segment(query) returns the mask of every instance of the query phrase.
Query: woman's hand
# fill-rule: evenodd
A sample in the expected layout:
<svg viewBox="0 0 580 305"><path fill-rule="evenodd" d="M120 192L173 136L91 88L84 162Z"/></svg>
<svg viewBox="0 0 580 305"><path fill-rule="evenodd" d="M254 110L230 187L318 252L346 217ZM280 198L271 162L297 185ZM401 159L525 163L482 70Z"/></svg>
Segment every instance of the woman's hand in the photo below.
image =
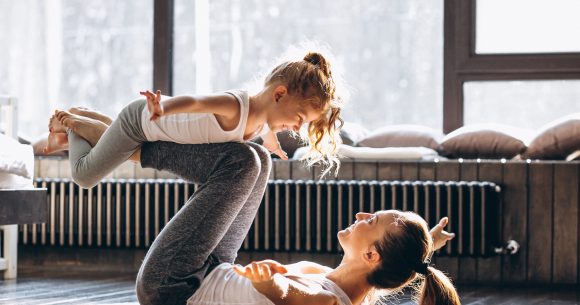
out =
<svg viewBox="0 0 580 305"><path fill-rule="evenodd" d="M447 217L443 217L436 226L431 229L430 233L433 239L434 246L434 250L437 250L445 246L447 242L455 237L455 234L444 231L444 227L446 226L448 222L448 218Z"/></svg>
<svg viewBox="0 0 580 305"><path fill-rule="evenodd" d="M142 95L146 97L148 110L151 116L150 119L152 121L156 120L164 114L164 112L163 108L160 103L161 99L161 91L157 90L155 94L148 90L147 91L141 92L139 93Z"/></svg>
<svg viewBox="0 0 580 305"><path fill-rule="evenodd" d="M287 270L285 266L273 260L263 260L265 261L253 262L244 267L238 265L234 265L234 271L240 275L245 277L249 279L254 285L262 283L271 281L273 276L277 273L283 274L287 272Z"/></svg>

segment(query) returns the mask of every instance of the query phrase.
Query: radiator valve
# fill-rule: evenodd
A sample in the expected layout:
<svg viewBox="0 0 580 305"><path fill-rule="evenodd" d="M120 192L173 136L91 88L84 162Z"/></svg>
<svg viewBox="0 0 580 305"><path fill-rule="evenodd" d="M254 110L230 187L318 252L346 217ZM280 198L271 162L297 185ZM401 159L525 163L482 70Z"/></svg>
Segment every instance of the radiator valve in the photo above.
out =
<svg viewBox="0 0 580 305"><path fill-rule="evenodd" d="M518 242L514 240L508 240L506 244L502 247L496 247L495 249L495 253L505 255L505 254L514 255L519 251L520 246Z"/></svg>

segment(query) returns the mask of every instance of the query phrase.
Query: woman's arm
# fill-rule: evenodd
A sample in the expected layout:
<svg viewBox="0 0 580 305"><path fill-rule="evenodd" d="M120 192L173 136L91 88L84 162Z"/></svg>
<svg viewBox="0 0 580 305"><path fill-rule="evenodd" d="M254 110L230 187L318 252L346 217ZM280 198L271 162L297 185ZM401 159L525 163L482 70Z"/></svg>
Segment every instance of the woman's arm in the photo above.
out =
<svg viewBox="0 0 580 305"><path fill-rule="evenodd" d="M265 296L276 305L334 305L338 304L336 295L328 291L322 289L318 290L313 289L290 279L277 272L275 267L270 263L264 262L255 262L245 267L234 266L235 271L239 274L251 280L253 285L256 290Z"/></svg>
<svg viewBox="0 0 580 305"><path fill-rule="evenodd" d="M239 117L240 113L240 108L239 103L236 98L229 94L219 94L203 96L180 96L172 97L162 100L161 93L158 89L155 94L149 91L141 92L147 99L147 105L148 109L151 114L151 120L154 120L161 116L180 113L212 113L218 116L221 116L227 119L233 119Z"/></svg>

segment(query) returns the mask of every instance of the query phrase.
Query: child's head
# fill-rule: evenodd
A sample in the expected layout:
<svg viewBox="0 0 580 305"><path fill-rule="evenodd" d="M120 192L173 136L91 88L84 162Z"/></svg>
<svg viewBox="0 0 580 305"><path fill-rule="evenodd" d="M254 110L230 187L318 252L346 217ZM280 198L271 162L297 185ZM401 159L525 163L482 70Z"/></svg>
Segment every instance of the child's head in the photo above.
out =
<svg viewBox="0 0 580 305"><path fill-rule="evenodd" d="M367 276L367 282L376 289L398 290L408 285L419 277L425 279L419 294L419 304L460 304L456 291L448 278L440 271L431 266L425 265L429 261L433 251L433 243L427 224L423 218L413 212L403 212L395 210L388 210L372 214L364 213L357 213L357 222L347 230L340 231L338 237L345 252L345 256L360 257L373 267Z"/></svg>
<svg viewBox="0 0 580 305"><path fill-rule="evenodd" d="M315 52L308 52L301 61L287 61L274 68L265 79L265 86L282 85L286 87L290 96L296 97L302 106L314 109L321 115L308 123L308 141L312 150L304 157L310 165L322 161L326 166L325 174L333 165L339 165L336 152L340 139L338 132L343 122L340 117L341 99L336 93L336 85L332 73L330 64L322 54Z"/></svg>

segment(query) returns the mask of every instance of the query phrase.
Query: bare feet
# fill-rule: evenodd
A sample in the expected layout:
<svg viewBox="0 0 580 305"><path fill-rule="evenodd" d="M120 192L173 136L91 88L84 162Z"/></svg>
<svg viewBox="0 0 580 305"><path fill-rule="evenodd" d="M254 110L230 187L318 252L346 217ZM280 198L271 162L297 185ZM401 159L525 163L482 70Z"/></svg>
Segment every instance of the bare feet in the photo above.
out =
<svg viewBox="0 0 580 305"><path fill-rule="evenodd" d="M66 131L66 127L62 125L60 121L57 117L57 113L61 111L59 110L55 110L55 111L49 120L49 125L48 123L49 131L49 132L53 133L65 133Z"/></svg>
<svg viewBox="0 0 580 305"><path fill-rule="evenodd" d="M60 132L58 133L54 132L50 132L48 136L48 138L46 146L43 150L44 155L45 154L49 154L68 149L68 141L67 134L65 133Z"/></svg>
<svg viewBox="0 0 580 305"><path fill-rule="evenodd" d="M66 111L58 111L56 116L63 126L69 128L78 135L82 137L89 142L91 146L95 146L102 135L108 127L108 125L98 120L83 116L72 114Z"/></svg>
<svg viewBox="0 0 580 305"><path fill-rule="evenodd" d="M69 109L70 113L86 117L100 121L106 124L107 125L111 125L112 121L112 119L106 115L100 112L84 107L73 107Z"/></svg>

